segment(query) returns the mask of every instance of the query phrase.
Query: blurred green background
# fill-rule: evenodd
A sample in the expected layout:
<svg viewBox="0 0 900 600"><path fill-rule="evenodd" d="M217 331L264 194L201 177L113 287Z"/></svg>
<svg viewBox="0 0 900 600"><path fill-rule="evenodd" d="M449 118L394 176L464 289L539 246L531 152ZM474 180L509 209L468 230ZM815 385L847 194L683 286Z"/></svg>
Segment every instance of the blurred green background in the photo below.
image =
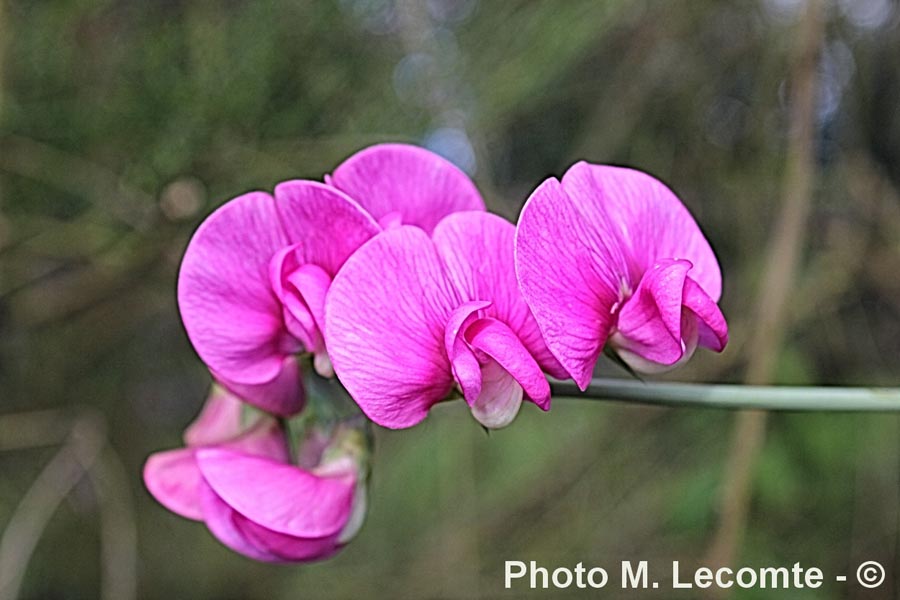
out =
<svg viewBox="0 0 900 600"><path fill-rule="evenodd" d="M442 153L472 174L491 209L513 219L536 183L579 159L639 166L668 182L696 215L722 261L732 342L724 354L700 353L674 379L738 382L744 373L764 253L782 197L789 123L790 64L805 0L651 1L324 0L274 1L0 0L0 532L35 482L51 490L58 481L42 469L53 461L69 419L86 418L95 437L105 432L104 468L78 481L57 510L51 510L25 574L21 598L88 599L99 597L104 579L143 598L491 598L529 595L524 586L503 590L503 560L536 560L546 566L617 565L621 559L648 560L664 577L673 558L689 566L702 562L713 536L734 414L710 410L664 409L559 399L547 415L528 405L512 427L486 435L460 402L440 407L417 429L378 432L370 515L360 536L335 559L314 566L255 565L216 543L203 527L170 515L143 491L139 470L149 452L173 446L203 400L209 378L187 341L176 311L174 285L181 254L193 229L215 206L248 189L269 189L285 178L320 177L357 148L382 140L412 141ZM800 272L794 279L776 382L897 386L900 342L900 6L893 0L830 1L818 68L813 203ZM770 417L766 445L754 475L747 535L738 555L743 565L817 565L828 573L852 572L862 560L880 560L888 570L886 585L876 592L829 582L819 591L741 591L735 598L890 598L900 594L900 420L892 415L778 415ZM605 597L679 597L663 585L659 592L606 590ZM541 597L579 597L574 590L530 593ZM127 569L131 550L138 554L135 574Z"/></svg>

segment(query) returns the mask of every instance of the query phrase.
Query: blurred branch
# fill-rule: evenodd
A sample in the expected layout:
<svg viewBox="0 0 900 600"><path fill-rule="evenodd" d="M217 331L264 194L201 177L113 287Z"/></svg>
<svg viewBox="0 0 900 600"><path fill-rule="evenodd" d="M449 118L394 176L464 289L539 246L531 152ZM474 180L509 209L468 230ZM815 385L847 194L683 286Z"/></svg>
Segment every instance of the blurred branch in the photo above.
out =
<svg viewBox="0 0 900 600"><path fill-rule="evenodd" d="M50 409L34 412L10 414L0 416L0 452L14 450L57 445L65 441L71 430L71 417L66 415L63 411L56 409Z"/></svg>
<svg viewBox="0 0 900 600"><path fill-rule="evenodd" d="M555 398L565 397L575 399L618 401L664 406L727 409L742 409L784 411L873 412L900 412L900 388L768 386L729 384L698 384L639 381L597 378L592 381L585 392L581 393L573 382L551 382L551 389Z"/></svg>
<svg viewBox="0 0 900 600"><path fill-rule="evenodd" d="M100 455L88 475L97 496L100 516L102 580L101 586L102 600L118 600L136 597L137 569L137 537L136 522L127 480L127 473L119 458L111 447L107 446Z"/></svg>
<svg viewBox="0 0 900 600"><path fill-rule="evenodd" d="M807 217L810 211L815 164L814 148L819 53L824 32L824 0L809 0L800 26L791 81L794 87L789 126L791 131L787 153L782 207L769 245L758 295L754 334L749 345L749 361L745 381L753 386L771 381L786 329L786 308L798 267L801 249L805 246ZM751 483L758 457L764 444L766 416L764 412L747 412L738 414L727 463L720 507L720 523L709 550L709 564L713 566L732 566L746 525ZM725 597L730 592L719 590L712 593L712 597ZM841 403L831 399L832 405Z"/></svg>
<svg viewBox="0 0 900 600"><path fill-rule="evenodd" d="M97 413L88 412L69 419L68 434L62 437L63 445L34 481L15 509L0 538L0 600L15 600L19 595L28 564L47 525L61 503L76 485L87 475L97 497L101 523L102 577L102 599L107 600L125 600L136 597L136 529L123 467L107 442L103 417ZM35 413L6 415L0 417L0 430L4 443L0 450L42 446L59 442L66 417L62 412L49 410Z"/></svg>
<svg viewBox="0 0 900 600"><path fill-rule="evenodd" d="M117 244L94 255L88 264L75 269L61 267L9 290L0 290L0 299L8 299L10 310L20 324L26 327L43 327L70 320L82 313L111 300L119 300L145 280L164 258L166 248L163 243L146 243Z"/></svg>
<svg viewBox="0 0 900 600"><path fill-rule="evenodd" d="M64 445L42 471L21 500L0 538L0 600L13 600L18 597L27 566L43 532L60 503L81 479L85 472L92 467L99 455L104 443L102 427L97 418L83 417L72 428L71 433Z"/></svg>
<svg viewBox="0 0 900 600"><path fill-rule="evenodd" d="M146 230L156 217L155 208L155 197L125 183L119 175L100 165L46 144L18 135L8 135L0 138L0 147L4 148L0 156L0 170L39 181L67 193L90 199L120 221L137 230Z"/></svg>

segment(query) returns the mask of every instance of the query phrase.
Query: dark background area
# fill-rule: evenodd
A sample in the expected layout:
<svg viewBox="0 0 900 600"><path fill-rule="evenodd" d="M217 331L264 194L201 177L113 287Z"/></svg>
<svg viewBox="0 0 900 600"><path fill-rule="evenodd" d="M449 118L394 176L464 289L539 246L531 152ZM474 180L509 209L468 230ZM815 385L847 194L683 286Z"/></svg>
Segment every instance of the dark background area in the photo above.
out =
<svg viewBox="0 0 900 600"><path fill-rule="evenodd" d="M153 501L142 487L139 469L149 452L174 446L204 398L208 376L183 332L175 304L176 269L192 230L214 207L248 189L270 189L283 179L321 176L358 148L380 141L410 141L442 153L473 175L490 209L512 219L536 184L579 159L637 166L668 182L694 213L720 257L732 341L724 354L700 353L671 379L739 382L746 366L764 255L782 199L788 137L791 60L804 0L597 1L375 0L272 1L0 0L0 532L34 497L27 492L59 449L67 422L90 422L106 447L97 481L82 477L42 528L25 576L21 598L86 599L99 597L103 580L136 585L140 598L420 598L519 597L526 590L503 591L503 560L535 560L547 566L616 565L622 559L649 560L663 579L673 558L689 566L702 562L713 535L734 415L723 411L654 408L560 399L547 415L528 405L511 428L486 435L459 402L440 407L420 426L404 432L378 431L369 519L359 537L336 558L321 564L284 567L254 564L217 544L202 526L173 516ZM775 382L789 384L898 385L900 341L900 6L890 0L842 0L829 3L818 68L812 208L799 272L793 281ZM788 592L792 598L895 598L899 581L900 419L886 415L772 415L765 447L754 475L747 534L738 555L742 565L817 565L828 573L852 572L862 560L879 560L888 568L887 584L876 595L831 582L820 590ZM136 574L117 566L132 548L137 554ZM669 597L671 592L634 591L622 597ZM734 597L769 598L767 591L747 590ZM544 597L578 597L576 589Z"/></svg>

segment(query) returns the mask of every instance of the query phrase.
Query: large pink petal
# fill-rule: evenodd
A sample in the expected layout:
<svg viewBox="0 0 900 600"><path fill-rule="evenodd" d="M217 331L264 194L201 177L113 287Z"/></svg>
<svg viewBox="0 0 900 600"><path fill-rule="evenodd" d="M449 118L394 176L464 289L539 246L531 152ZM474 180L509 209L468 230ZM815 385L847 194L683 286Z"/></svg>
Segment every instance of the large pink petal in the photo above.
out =
<svg viewBox="0 0 900 600"><path fill-rule="evenodd" d="M544 410L548 410L550 403L550 388L547 380L534 358L507 325L497 319L486 317L473 322L465 332L466 338L473 347L484 352L500 365L517 381L529 398Z"/></svg>
<svg viewBox="0 0 900 600"><path fill-rule="evenodd" d="M277 215L272 197L262 192L253 192L231 200L212 213L195 232L184 255L178 281L178 304L187 333L199 355L212 370L233 381L249 384L268 382L278 375L284 356L289 353L287 334L284 329L280 304L270 288L268 271L270 258L288 242Z"/></svg>
<svg viewBox="0 0 900 600"><path fill-rule="evenodd" d="M625 303L619 314L615 339L616 344L653 363L672 365L683 357L685 350L682 337L682 299L687 273L691 268L690 261L664 261L652 267L646 272L633 296Z"/></svg>
<svg viewBox="0 0 900 600"><path fill-rule="evenodd" d="M322 268L329 277L334 277L347 258L361 245L381 230L377 222L355 201L342 192L319 182L303 180L283 182L275 187L276 206L285 230L291 242L296 244L301 263L312 263Z"/></svg>
<svg viewBox="0 0 900 600"><path fill-rule="evenodd" d="M420 147L402 144L379 144L367 148L351 156L338 166L328 181L354 198L379 221L386 217L385 224L395 220L398 213L403 223L418 226L430 232L443 217L457 211L484 210L484 203L478 191L468 176L447 160Z"/></svg>
<svg viewBox="0 0 900 600"><path fill-rule="evenodd" d="M302 380L302 373L297 360L294 356L286 356L282 361L282 367L273 380L256 384L243 384L229 380L218 373L213 373L219 382L235 395L247 402L273 414L284 417L290 417L300 412L305 404L305 393Z"/></svg>
<svg viewBox="0 0 900 600"><path fill-rule="evenodd" d="M572 166L563 177L562 186L571 199L586 212L593 210L602 211L606 215L604 235L614 236L626 251L632 277L631 284L635 285L641 273L649 269L658 261L664 259L686 259L694 265L691 276L713 300L718 300L721 293L721 274L718 262L708 242L691 214L678 198L665 184L643 172L627 168L579 162Z"/></svg>
<svg viewBox="0 0 900 600"><path fill-rule="evenodd" d="M200 495L201 476L195 460L193 448L181 448L152 454L144 464L143 479L148 490L158 502L174 513L191 520L203 520Z"/></svg>
<svg viewBox="0 0 900 600"><path fill-rule="evenodd" d="M147 488L156 499L168 509L184 517L196 520L202 520L200 489L202 477L195 456L196 448L218 443L228 449L281 462L289 460L290 454L284 430L276 419L268 416L260 416L255 423L242 431L239 401L223 390L216 390L211 396L198 419L185 431L185 438L190 447L151 454L146 463L143 475Z"/></svg>
<svg viewBox="0 0 900 600"><path fill-rule="evenodd" d="M549 178L532 193L522 210L516 233L515 264L522 294L532 311L548 347L581 389L585 389L592 376L594 366L605 344L613 322L613 308L618 300L622 284L621 273L628 266L620 249L606 232L606 217L593 205L576 205L563 189L558 179Z"/></svg>
<svg viewBox="0 0 900 600"><path fill-rule="evenodd" d="M292 465L218 448L197 450L197 463L205 480L223 501L246 518L274 532L297 537L324 537L339 533L350 517L355 487L355 476L351 473L338 477L319 477Z"/></svg>
<svg viewBox="0 0 900 600"><path fill-rule="evenodd" d="M507 324L544 369L557 377L565 377L565 372L547 348L537 324L520 292L516 275L514 258L515 242L515 226L501 217L485 212L466 211L452 214L443 219L434 230L432 238L447 268L448 275L455 284L464 300L488 300L493 305L485 312Z"/></svg>
<svg viewBox="0 0 900 600"><path fill-rule="evenodd" d="M446 276L443 265L429 236L416 227L402 226L384 232L359 249L346 263L333 282L326 303L326 340L335 371L344 386L366 414L379 425L392 428L410 427L424 419L429 408L448 394L454 382L444 345L445 327L453 310L462 303Z"/></svg>

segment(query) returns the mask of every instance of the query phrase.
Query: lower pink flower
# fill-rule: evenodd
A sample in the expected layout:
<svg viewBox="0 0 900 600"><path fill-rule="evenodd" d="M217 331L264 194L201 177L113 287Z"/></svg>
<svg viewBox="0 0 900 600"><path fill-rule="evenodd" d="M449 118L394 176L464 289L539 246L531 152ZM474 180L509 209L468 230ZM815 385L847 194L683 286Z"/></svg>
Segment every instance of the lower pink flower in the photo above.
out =
<svg viewBox="0 0 900 600"><path fill-rule="evenodd" d="M284 429L275 418L259 415L250 423L241 425L241 401L220 388L215 388L200 415L184 434L187 447L153 454L145 465L144 478L147 488L160 503L183 517L204 522L216 538L229 548L253 559L271 562L297 562L325 559L338 551L359 531L365 512L365 471L360 442L361 432L340 425L329 437L312 434L300 449L300 464L292 463Z"/></svg>

